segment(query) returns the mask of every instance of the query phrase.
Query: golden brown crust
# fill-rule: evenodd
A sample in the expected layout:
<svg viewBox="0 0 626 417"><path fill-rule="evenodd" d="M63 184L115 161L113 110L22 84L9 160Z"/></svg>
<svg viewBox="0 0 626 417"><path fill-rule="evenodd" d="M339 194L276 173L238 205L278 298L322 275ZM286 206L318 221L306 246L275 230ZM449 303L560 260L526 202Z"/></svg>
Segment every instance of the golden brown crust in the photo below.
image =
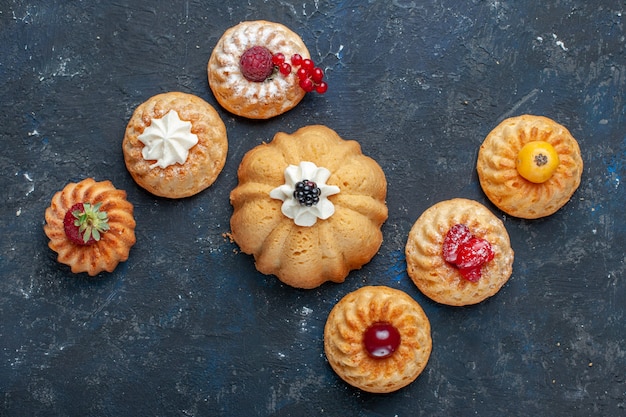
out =
<svg viewBox="0 0 626 417"><path fill-rule="evenodd" d="M568 202L580 183L583 169L583 163L578 143L566 128L550 119L542 116L524 115L506 119L490 132L480 147L477 163L477 170L481 186L486 195L496 206L509 215L521 218L534 219L551 215ZM559 157L559 165L550 179L543 183L534 183L527 180L518 173L516 166L518 153L525 144L537 140L546 141L553 146Z"/></svg>
<svg viewBox="0 0 626 417"><path fill-rule="evenodd" d="M126 192L115 188L110 181L97 182L90 177L78 183L69 183L60 191L53 196L50 207L46 208L44 231L50 240L48 246L58 254L58 261L69 266L73 273L87 272L92 277L103 271L112 272L119 263L128 260L130 249L136 242L134 230L136 225L133 215L133 205L126 200ZM72 243L67 237L64 230L64 218L68 210L75 204L80 202L93 204L102 203L100 210L107 213L109 220L109 230L101 234L101 240L91 245L82 246Z"/></svg>
<svg viewBox="0 0 626 417"><path fill-rule="evenodd" d="M429 320L420 305L408 295L402 291L383 286L366 286L346 295L331 310L324 328L324 347L326 356L333 370L346 382L364 391L375 393L387 393L403 388L415 380L426 366L432 349L431 330ZM399 348L390 356L385 358L373 358L366 351L363 344L363 333L373 324L381 322L389 323L399 331L401 340Z"/></svg>
<svg viewBox="0 0 626 417"><path fill-rule="evenodd" d="M128 123L122 145L126 167L138 185L157 196L172 198L180 198L192 196L206 189L214 182L224 166L228 149L226 128L218 113L210 104L195 95L179 92L169 92L153 96L137 107ZM175 110L182 121L192 122L191 133L198 136L198 143L191 148L184 164L175 164L162 168L158 166L151 167L154 161L145 160L142 155L143 144L138 138L151 123L153 119L163 118L170 110Z"/></svg>
<svg viewBox="0 0 626 417"><path fill-rule="evenodd" d="M226 30L214 48L207 66L209 85L216 99L225 109L234 114L253 119L267 119L281 114L295 107L307 93L299 86L294 68L288 77L278 74L262 82L250 82L242 74L239 67L239 60L246 50L254 46L265 46L273 53L282 52L288 59L295 54L299 54L304 58L310 58L309 52L302 40L298 35L282 24L260 20L255 21L245 21Z"/></svg>
<svg viewBox="0 0 626 417"><path fill-rule="evenodd" d="M426 210L417 220L410 231L405 250L408 274L416 285L426 296L439 303L456 306L476 304L497 293L508 280L511 274L514 255L506 229L503 223L485 207L479 203L468 199L455 198L437 203ZM482 275L478 282L471 282L461 276L457 268L444 260L442 247L447 231L456 224L465 224L475 236L487 240L491 245L495 257L482 267Z"/></svg>
<svg viewBox="0 0 626 417"><path fill-rule="evenodd" d="M343 140L331 129L320 125L304 127L292 134L278 133L269 144L262 144L252 149L244 156L238 171L239 185L231 192L230 199L234 209L231 219L232 236L243 252L254 256L257 269L262 273L276 275L283 283L300 288L314 288L327 281L343 282L350 271L359 268L370 260L377 252L382 242L381 226L387 218L388 212L385 202L387 186L385 176L379 165L372 159L362 154L360 146L356 141ZM335 213L326 220L318 220L314 226L308 227L298 226L281 212L282 201L268 196L271 190L285 183L284 170L290 165L297 165L303 161L308 161L331 171L327 184L340 187L340 194L330 195L329 200L335 205Z"/></svg>

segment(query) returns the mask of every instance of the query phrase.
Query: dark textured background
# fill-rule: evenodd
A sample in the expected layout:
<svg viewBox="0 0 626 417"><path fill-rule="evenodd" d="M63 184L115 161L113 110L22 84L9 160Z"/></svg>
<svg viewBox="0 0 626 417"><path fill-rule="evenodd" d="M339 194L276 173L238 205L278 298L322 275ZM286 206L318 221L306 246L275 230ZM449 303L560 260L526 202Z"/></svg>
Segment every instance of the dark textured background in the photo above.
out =
<svg viewBox="0 0 626 417"><path fill-rule="evenodd" d="M4 197L0 203L0 415L5 416L595 416L626 416L625 190L621 183L626 155L626 0L526 0L260 1L236 2L214 1L121 1L1 0L0 5L0 138L0 185ZM229 192L236 184L236 169L246 151L280 131L291 132L306 124L326 124L346 139L357 139L387 174L389 216L380 253L361 270L352 272L344 284L327 284L315 290L295 290L256 272L252 260L222 235L229 230ZM327 313L343 295L365 284L383 284L406 291L422 305L431 321L434 348L425 372L410 386L390 395L367 395L343 383L330 369L323 354L322 335ZM404 247L408 231L421 212L437 201L455 197L471 198L485 204L505 221L516 255L512 278L494 298L473 307L455 308L434 304L416 289L405 272ZM153 94L174 90L196 94L216 106L227 126L230 146L225 168L213 186L195 197L174 201L153 197L138 187L125 169L120 142L134 108ZM309 95L293 111L266 122L236 118L219 108L206 83L206 61L223 30L243 20L277 20L299 33L327 74L330 89L326 95ZM507 217L486 200L474 173L477 150L484 137L502 118L525 113L545 115L567 126L581 145L585 167L581 186L564 208L552 216L534 222ZM109 274L93 278L72 275L48 248L42 228L45 210L56 190L86 177L112 181L135 206L138 238L128 261Z"/></svg>

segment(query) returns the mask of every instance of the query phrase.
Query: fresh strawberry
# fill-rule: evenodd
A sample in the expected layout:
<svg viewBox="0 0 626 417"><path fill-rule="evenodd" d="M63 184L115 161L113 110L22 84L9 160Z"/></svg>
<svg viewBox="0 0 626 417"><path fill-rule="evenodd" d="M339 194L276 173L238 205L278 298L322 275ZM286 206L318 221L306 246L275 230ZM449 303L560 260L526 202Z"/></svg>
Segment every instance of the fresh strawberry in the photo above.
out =
<svg viewBox="0 0 626 417"><path fill-rule="evenodd" d="M106 232L109 228L107 213L99 210L102 203L92 204L80 202L73 205L66 213L64 219L64 228L66 235L71 242L78 245L90 245L100 240L102 232Z"/></svg>
<svg viewBox="0 0 626 417"><path fill-rule="evenodd" d="M456 224L449 229L444 239L442 251L444 259L448 262L457 267L462 276L469 281L476 282L481 278L482 272L482 266L494 258L494 253L490 244L487 240L474 236L466 225L462 224Z"/></svg>
<svg viewBox="0 0 626 417"><path fill-rule="evenodd" d="M471 282L476 282L481 278L482 274L482 265L481 265L471 268L463 269L459 269L459 271L463 277L467 280Z"/></svg>
<svg viewBox="0 0 626 417"><path fill-rule="evenodd" d="M493 258L493 252L490 244L486 240L476 237L472 237L469 241L461 245L459 248L456 264L459 269L468 269L480 266L487 262Z"/></svg>
<svg viewBox="0 0 626 417"><path fill-rule="evenodd" d="M244 52L240 59L240 70L246 79L253 82L263 82L273 73L274 69L273 55L266 47L260 46L253 46Z"/></svg>
<svg viewBox="0 0 626 417"><path fill-rule="evenodd" d="M443 248L443 256L446 261L452 263L456 263L459 249L460 246L467 242L473 237L472 234L467 226L463 224L456 224L450 228L444 239Z"/></svg>

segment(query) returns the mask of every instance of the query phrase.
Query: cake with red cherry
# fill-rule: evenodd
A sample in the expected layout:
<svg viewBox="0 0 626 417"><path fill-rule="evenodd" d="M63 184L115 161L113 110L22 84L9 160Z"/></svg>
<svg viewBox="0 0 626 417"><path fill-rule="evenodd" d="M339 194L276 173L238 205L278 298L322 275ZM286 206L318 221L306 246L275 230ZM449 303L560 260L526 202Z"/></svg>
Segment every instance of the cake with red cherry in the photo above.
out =
<svg viewBox="0 0 626 417"><path fill-rule="evenodd" d="M374 393L387 393L399 390L416 380L425 368L432 350L432 343L430 323L424 311L416 301L403 291L384 286L365 286L344 296L332 309L327 319L324 329L324 350L329 364L339 377L347 383L364 391Z"/></svg>
<svg viewBox="0 0 626 417"><path fill-rule="evenodd" d="M328 87L324 79L324 71L315 65L306 46L300 36L282 24L263 20L242 22L226 30L219 40L213 50L207 65L209 86L220 105L233 114L252 119L267 119L284 113L296 106L308 92L325 93Z"/></svg>
<svg viewBox="0 0 626 417"><path fill-rule="evenodd" d="M44 231L49 239L48 246L58 254L58 262L70 266L72 273L84 273L94 276L104 271L112 272L120 262L126 261L129 256L130 248L136 243L135 232L136 223L133 216L133 206L126 198L126 192L115 188L110 181L97 182L91 177L76 183L70 183L54 195L50 206L46 209Z"/></svg>
<svg viewBox="0 0 626 417"><path fill-rule="evenodd" d="M514 254L507 231L502 221L484 206L476 201L460 198L438 202L424 211L414 224L409 233L405 249L408 274L420 291L433 300L440 303L455 306L476 304L496 294L511 276Z"/></svg>
<svg viewBox="0 0 626 417"><path fill-rule="evenodd" d="M353 140L345 140L327 126L315 125L303 127L292 134L278 132L272 141L257 146L246 153L238 169L238 183L229 196L234 210L231 219L231 236L243 252L254 256L256 268L262 273L276 275L283 283L299 288L314 288L327 281L343 282L351 270L360 268L376 254L382 242L381 227L388 215L386 203L387 182L384 173L375 160L363 154L359 143Z"/></svg>

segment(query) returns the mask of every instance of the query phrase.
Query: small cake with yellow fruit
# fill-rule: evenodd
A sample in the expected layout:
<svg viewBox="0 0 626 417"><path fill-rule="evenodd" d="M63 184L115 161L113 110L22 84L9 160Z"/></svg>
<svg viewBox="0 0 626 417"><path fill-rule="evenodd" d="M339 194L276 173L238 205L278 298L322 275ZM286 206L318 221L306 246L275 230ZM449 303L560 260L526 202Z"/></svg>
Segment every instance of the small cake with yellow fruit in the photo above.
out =
<svg viewBox="0 0 626 417"><path fill-rule="evenodd" d="M481 187L491 202L503 211L511 216L528 219L535 219L551 215L567 203L580 184L583 168L583 163L578 143L565 127L546 117L530 115L522 115L504 120L488 134L479 150L477 164L477 170Z"/></svg>

